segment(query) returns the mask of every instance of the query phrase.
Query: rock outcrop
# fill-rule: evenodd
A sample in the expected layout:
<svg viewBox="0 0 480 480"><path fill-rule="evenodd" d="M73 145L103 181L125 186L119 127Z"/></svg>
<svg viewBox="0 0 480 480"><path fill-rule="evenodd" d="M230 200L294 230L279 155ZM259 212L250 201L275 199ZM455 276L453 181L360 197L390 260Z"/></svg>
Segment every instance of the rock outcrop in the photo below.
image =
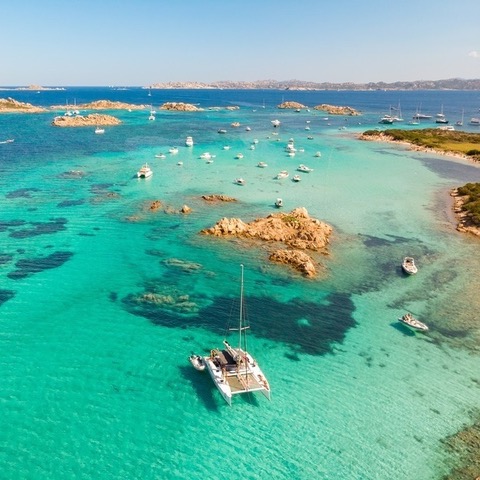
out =
<svg viewBox="0 0 480 480"><path fill-rule="evenodd" d="M340 115L357 116L362 114L351 107L345 106L337 106L326 104L322 104L314 107L315 110L319 110L324 111L331 115Z"/></svg>
<svg viewBox="0 0 480 480"><path fill-rule="evenodd" d="M306 106L300 103L292 101L286 101L288 102L284 102L279 105L278 106L279 109L303 109L307 108Z"/></svg>
<svg viewBox="0 0 480 480"><path fill-rule="evenodd" d="M160 110L179 111L184 111L191 112L200 111L203 110L199 108L194 105L186 103L178 102L165 102L160 108Z"/></svg>
<svg viewBox="0 0 480 480"><path fill-rule="evenodd" d="M210 195L204 195L203 194L202 199L208 202L234 202L238 201L235 198L224 195L218 194L212 194Z"/></svg>
<svg viewBox="0 0 480 480"><path fill-rule="evenodd" d="M91 114L84 116L80 115L70 116L56 116L52 122L52 126L65 127L74 127L97 126L112 126L121 124L121 121L115 117L109 115L101 114Z"/></svg>
<svg viewBox="0 0 480 480"><path fill-rule="evenodd" d="M29 103L21 102L17 101L10 97L0 99L0 113L40 113L48 111L41 107L36 107Z"/></svg>
<svg viewBox="0 0 480 480"><path fill-rule="evenodd" d="M278 213L246 223L237 218L222 218L212 227L204 230L200 233L221 237L234 237L268 242L274 244L282 243L286 248L272 250L269 255L270 260L292 266L306 276L312 277L316 275L316 262L304 250L328 254L329 237L333 231L331 226L317 219L311 218L305 208L298 208L288 213Z"/></svg>

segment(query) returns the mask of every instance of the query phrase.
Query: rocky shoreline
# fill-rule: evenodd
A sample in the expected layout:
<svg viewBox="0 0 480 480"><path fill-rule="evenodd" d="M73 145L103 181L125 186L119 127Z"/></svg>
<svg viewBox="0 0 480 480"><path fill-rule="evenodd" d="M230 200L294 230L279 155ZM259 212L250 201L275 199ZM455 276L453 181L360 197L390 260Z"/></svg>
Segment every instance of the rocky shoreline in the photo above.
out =
<svg viewBox="0 0 480 480"><path fill-rule="evenodd" d="M317 252L328 256L329 238L333 230L331 226L317 219L311 218L305 208L297 208L288 213L278 213L246 223L237 218L222 218L213 227L202 230L202 234L220 237L234 237L249 240L259 240L272 244L269 250L269 261L289 265L307 277L316 277L318 264L306 251ZM283 247L277 248L280 243Z"/></svg>
<svg viewBox="0 0 480 480"><path fill-rule="evenodd" d="M10 97L6 98L7 99L1 98L0 101L0 113L42 113L47 111L46 109L41 107L37 107L29 103L17 101Z"/></svg>
<svg viewBox="0 0 480 480"><path fill-rule="evenodd" d="M463 205L468 199L468 195L464 196L460 195L457 188L454 188L450 193L450 195L453 199L453 209L457 222L456 230L460 232L472 234L480 238L480 227L472 222L467 212L462 209Z"/></svg>

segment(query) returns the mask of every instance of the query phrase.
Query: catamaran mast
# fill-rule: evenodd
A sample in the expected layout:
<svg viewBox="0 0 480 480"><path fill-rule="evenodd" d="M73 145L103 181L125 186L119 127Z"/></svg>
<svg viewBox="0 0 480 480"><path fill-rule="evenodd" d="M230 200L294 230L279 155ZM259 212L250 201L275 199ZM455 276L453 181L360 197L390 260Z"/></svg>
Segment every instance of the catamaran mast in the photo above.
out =
<svg viewBox="0 0 480 480"><path fill-rule="evenodd" d="M241 264L241 282L240 293L240 297L239 328L239 348L242 348L242 334L243 306L243 300L244 278L244 266L245 265Z"/></svg>

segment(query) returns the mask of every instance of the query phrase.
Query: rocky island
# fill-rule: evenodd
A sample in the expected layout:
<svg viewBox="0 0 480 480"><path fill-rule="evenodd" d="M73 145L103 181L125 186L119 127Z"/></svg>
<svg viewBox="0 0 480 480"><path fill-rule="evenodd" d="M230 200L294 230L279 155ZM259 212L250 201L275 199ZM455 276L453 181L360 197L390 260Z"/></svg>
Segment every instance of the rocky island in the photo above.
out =
<svg viewBox="0 0 480 480"><path fill-rule="evenodd" d="M201 111L204 109L199 108L192 104L185 103L179 102L165 102L160 108L160 110L177 111L190 112Z"/></svg>
<svg viewBox="0 0 480 480"><path fill-rule="evenodd" d="M203 230L202 234L220 237L234 237L249 240L259 240L271 244L269 251L269 259L274 262L290 265L307 277L314 277L317 273L317 262L305 251L316 252L327 256L328 250L329 238L333 230L331 226L317 219L311 218L305 208L297 208L288 213L278 213L246 223L237 218L222 218L213 227ZM284 246L279 248L279 244Z"/></svg>
<svg viewBox="0 0 480 480"><path fill-rule="evenodd" d="M66 127L107 126L113 126L121 124L121 121L115 117L109 115L103 114L90 114L85 116L81 115L67 116L56 116L52 122L52 126L62 127Z"/></svg>
<svg viewBox="0 0 480 480"><path fill-rule="evenodd" d="M315 110L325 111L327 113L331 115L340 115L357 116L362 114L360 112L351 107L345 106L337 106L326 104L322 104L314 107Z"/></svg>
<svg viewBox="0 0 480 480"><path fill-rule="evenodd" d="M279 104L277 108L282 109L293 109L297 110L301 109L305 109L308 108L304 105L298 102L291 101L287 101L280 104Z"/></svg>
<svg viewBox="0 0 480 480"><path fill-rule="evenodd" d="M0 113L42 113L47 111L46 109L39 107L34 106L29 103L21 102L17 101L9 97L5 99L4 98L0 99Z"/></svg>

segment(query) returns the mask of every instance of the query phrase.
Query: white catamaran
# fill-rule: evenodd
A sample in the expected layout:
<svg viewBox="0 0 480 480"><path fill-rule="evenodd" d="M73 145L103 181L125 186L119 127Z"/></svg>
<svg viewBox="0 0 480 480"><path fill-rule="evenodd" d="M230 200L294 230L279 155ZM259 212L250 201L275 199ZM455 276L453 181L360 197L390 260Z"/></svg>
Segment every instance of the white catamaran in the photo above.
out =
<svg viewBox="0 0 480 480"><path fill-rule="evenodd" d="M228 341L224 340L224 348L211 350L210 356L204 357L205 363L214 383L227 403L231 406L233 395L251 392L259 391L270 400L271 393L269 384L265 376L256 361L247 350L247 337L246 332L249 328L246 322L243 294L244 287L243 278L244 266L241 264L241 281L240 304L239 327L230 330L238 330L239 334L238 347L232 347Z"/></svg>

